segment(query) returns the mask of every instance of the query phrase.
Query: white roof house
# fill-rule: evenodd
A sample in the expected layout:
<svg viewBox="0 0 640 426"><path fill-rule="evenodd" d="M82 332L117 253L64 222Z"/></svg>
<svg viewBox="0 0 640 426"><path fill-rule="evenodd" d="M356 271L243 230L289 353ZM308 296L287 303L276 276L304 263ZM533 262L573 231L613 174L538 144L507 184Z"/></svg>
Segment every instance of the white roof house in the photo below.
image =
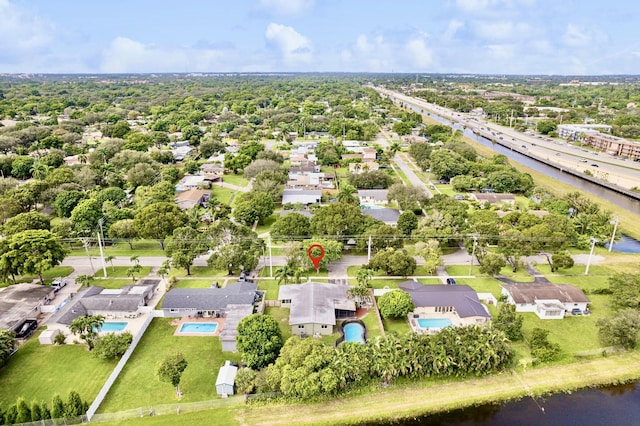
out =
<svg viewBox="0 0 640 426"><path fill-rule="evenodd" d="M292 204L305 204L303 205L320 203L322 196L322 192L319 190L305 190L285 189L283 193L282 203L283 205L291 203Z"/></svg>
<svg viewBox="0 0 640 426"><path fill-rule="evenodd" d="M228 359L220 369L217 377L216 384L216 392L218 395L222 395L226 396L235 394L234 393L235 378L238 370L238 367L231 364L231 363Z"/></svg>

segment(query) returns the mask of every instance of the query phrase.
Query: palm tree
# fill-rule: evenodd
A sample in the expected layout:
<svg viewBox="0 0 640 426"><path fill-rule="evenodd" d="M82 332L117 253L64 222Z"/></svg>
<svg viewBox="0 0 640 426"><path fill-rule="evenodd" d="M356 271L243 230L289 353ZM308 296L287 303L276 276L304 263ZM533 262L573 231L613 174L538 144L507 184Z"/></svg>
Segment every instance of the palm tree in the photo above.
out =
<svg viewBox="0 0 640 426"><path fill-rule="evenodd" d="M78 335L80 339L85 341L89 350L93 349L95 341L98 331L104 323L104 317L101 315L90 316L89 314L84 316L80 316L73 320L69 326L69 330L73 333Z"/></svg>
<svg viewBox="0 0 640 426"><path fill-rule="evenodd" d="M349 184L343 184L340 188L339 192L336 199L340 202L348 204L358 204L359 202L358 198L354 195L357 191L355 187Z"/></svg>
<svg viewBox="0 0 640 426"><path fill-rule="evenodd" d="M135 284L136 279L135 275L142 270L142 266L138 263L134 265L127 269L127 276L130 276L132 279Z"/></svg>
<svg viewBox="0 0 640 426"><path fill-rule="evenodd" d="M389 155L390 158L393 158L397 152L401 150L401 147L399 142L395 141L389 145L388 150L390 154Z"/></svg>
<svg viewBox="0 0 640 426"><path fill-rule="evenodd" d="M133 255L131 256L130 257L130 261L135 264L138 265L140 264L139 260L139 256L137 255Z"/></svg>
<svg viewBox="0 0 640 426"><path fill-rule="evenodd" d="M115 259L115 256L110 255L106 256L104 257L105 262L110 262L112 273L114 270L113 260Z"/></svg>
<svg viewBox="0 0 640 426"><path fill-rule="evenodd" d="M95 281L94 280L94 277L90 275L82 274L84 275L78 275L75 280L76 282L81 284L81 287L89 286L91 282Z"/></svg>
<svg viewBox="0 0 640 426"><path fill-rule="evenodd" d="M369 287L370 282L373 276L373 270L366 268L362 268L357 272L356 279L357 283L362 286L365 287Z"/></svg>
<svg viewBox="0 0 640 426"><path fill-rule="evenodd" d="M293 278L293 282L297 284L302 282L302 278L308 279L309 277L308 272L306 269L299 267L293 269L293 273L292 274Z"/></svg>
<svg viewBox="0 0 640 426"><path fill-rule="evenodd" d="M276 271L275 276L275 277L279 286L284 280L284 284L288 284L289 282L289 278L293 276L294 272L293 268L292 267L288 265L284 265L284 266L280 268Z"/></svg>
<svg viewBox="0 0 640 426"><path fill-rule="evenodd" d="M53 167L46 164L40 161L35 161L32 166L31 171L33 177L39 180L43 180L46 178L53 168Z"/></svg>

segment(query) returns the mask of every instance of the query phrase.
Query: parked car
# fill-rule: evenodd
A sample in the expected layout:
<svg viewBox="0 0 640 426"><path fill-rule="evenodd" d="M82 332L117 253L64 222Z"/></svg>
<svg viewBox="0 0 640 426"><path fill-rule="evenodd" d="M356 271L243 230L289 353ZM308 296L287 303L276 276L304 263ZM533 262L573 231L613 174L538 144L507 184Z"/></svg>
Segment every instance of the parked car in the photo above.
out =
<svg viewBox="0 0 640 426"><path fill-rule="evenodd" d="M454 278L450 278L450 277L446 279L447 286L448 285L455 285L457 284Z"/></svg>
<svg viewBox="0 0 640 426"><path fill-rule="evenodd" d="M582 313L582 311L578 308L573 308L571 312L573 316L574 315L581 315Z"/></svg>
<svg viewBox="0 0 640 426"><path fill-rule="evenodd" d="M592 163L591 166L594 167L598 167L600 166L596 163Z"/></svg>
<svg viewBox="0 0 640 426"><path fill-rule="evenodd" d="M585 159L578 160L582 163L586 163L589 161L586 159Z"/></svg>

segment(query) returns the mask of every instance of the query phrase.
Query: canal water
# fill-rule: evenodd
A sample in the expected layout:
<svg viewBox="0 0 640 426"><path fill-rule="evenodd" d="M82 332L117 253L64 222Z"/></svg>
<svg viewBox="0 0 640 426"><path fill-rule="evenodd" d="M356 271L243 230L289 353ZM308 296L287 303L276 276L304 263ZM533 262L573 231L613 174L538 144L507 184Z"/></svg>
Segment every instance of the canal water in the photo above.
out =
<svg viewBox="0 0 640 426"><path fill-rule="evenodd" d="M426 426L445 425L465 426L470 425L505 426L522 425L550 425L581 426L620 425L640 425L640 390L636 384L619 386L580 391L569 394L558 394L545 398L526 398L513 402L502 404L485 405L441 414L420 417L392 422L364 423L370 425ZM424 398L428 398L427 392Z"/></svg>
<svg viewBox="0 0 640 426"><path fill-rule="evenodd" d="M458 124L452 123L451 121L431 112L426 112L418 107L403 102L403 104L442 123L450 126L456 130L463 130L463 135L490 148L496 152L527 167L542 173L564 183L568 184L579 190L585 191L607 200L625 209L634 213L640 212L640 201L635 199L630 198L604 187L582 179L573 175L567 173L563 173L557 169L535 160L503 146L495 143L488 139L479 135L474 134L470 129L464 129Z"/></svg>
<svg viewBox="0 0 640 426"><path fill-rule="evenodd" d="M625 235L621 235L619 240L613 243L612 251L630 253L640 253L640 242ZM609 243L606 243L604 247L609 248Z"/></svg>

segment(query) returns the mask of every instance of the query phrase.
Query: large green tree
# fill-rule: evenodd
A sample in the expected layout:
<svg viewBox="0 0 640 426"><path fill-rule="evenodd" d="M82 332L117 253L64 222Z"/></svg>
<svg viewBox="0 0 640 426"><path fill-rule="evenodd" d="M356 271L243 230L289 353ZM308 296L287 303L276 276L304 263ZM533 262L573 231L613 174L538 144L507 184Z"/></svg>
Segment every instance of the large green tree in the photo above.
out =
<svg viewBox="0 0 640 426"><path fill-rule="evenodd" d="M628 308L636 309L640 308L640 273L633 274L627 273L619 273L612 276L608 279L610 289L612 293L611 298L611 306L616 310L620 310Z"/></svg>
<svg viewBox="0 0 640 426"><path fill-rule="evenodd" d="M368 265L368 268L376 270L382 270L388 275L405 277L412 274L415 270L417 265L416 260L404 250L397 250L393 248L388 248L379 251L371 260Z"/></svg>
<svg viewBox="0 0 640 426"><path fill-rule="evenodd" d="M207 241L201 233L189 227L182 227L174 230L172 236L167 239L166 243L167 255L171 257L171 264L175 267L183 268L187 270L187 275L190 275L190 269L197 257L207 252L208 248Z"/></svg>
<svg viewBox="0 0 640 426"><path fill-rule="evenodd" d="M310 235L310 220L305 216L296 212L291 212L278 218L271 229L271 236L276 240L284 241L285 240L293 240L304 239Z"/></svg>
<svg viewBox="0 0 640 426"><path fill-rule="evenodd" d="M210 228L209 233L211 254L207 261L208 265L220 270L227 270L230 276L237 271L243 270L250 271L257 267L260 255L263 255L264 244L251 229L243 225L237 224L225 219L217 222Z"/></svg>
<svg viewBox="0 0 640 426"><path fill-rule="evenodd" d="M404 317L414 310L415 307L410 294L401 290L392 290L380 297L378 301L378 307L383 318L402 318Z"/></svg>
<svg viewBox="0 0 640 426"><path fill-rule="evenodd" d="M338 202L319 208L316 212L311 220L311 231L313 235L334 237L339 236L351 236L360 234L364 229L365 219L358 206Z"/></svg>
<svg viewBox="0 0 640 426"><path fill-rule="evenodd" d="M164 239L171 235L175 229L184 226L187 222L187 218L184 212L181 211L178 206L172 203L164 202L158 202L150 205L142 209L136 216L134 220L133 225L140 237L154 239L158 240L162 249L164 250Z"/></svg>
<svg viewBox="0 0 640 426"><path fill-rule="evenodd" d="M640 331L640 313L637 308L629 308L618 311L613 317L603 318L599 319L596 324L598 328L598 332L601 343L606 346L614 346L630 350L637 348L638 338Z"/></svg>
<svg viewBox="0 0 640 426"><path fill-rule="evenodd" d="M272 316L261 314L255 314L244 318L239 323L237 328L238 332L236 339L238 351L242 353L243 357L248 367L254 369L259 369L267 366L276 360L284 342L278 322Z"/></svg>
<svg viewBox="0 0 640 426"><path fill-rule="evenodd" d="M64 259L67 254L67 251L62 244L59 237L47 230L27 230L15 234L7 238L0 257L0 264L3 270L7 266L9 273L30 274L36 274L40 277L40 282L44 284L42 273L47 270L59 265Z"/></svg>
<svg viewBox="0 0 640 426"><path fill-rule="evenodd" d="M50 230L50 219L47 215L34 211L19 214L9 219L4 225L3 230L5 235L10 235L27 230L35 230L39 229L44 230Z"/></svg>
<svg viewBox="0 0 640 426"><path fill-rule="evenodd" d="M12 330L0 329L0 366L4 366L8 361L11 355L16 348L16 341L15 334Z"/></svg>
<svg viewBox="0 0 640 426"><path fill-rule="evenodd" d="M177 396L181 398L182 394L180 388L180 384L182 375L188 365L188 363L183 354L179 352L175 352L168 355L156 366L156 375L160 381L169 383L175 387Z"/></svg>

